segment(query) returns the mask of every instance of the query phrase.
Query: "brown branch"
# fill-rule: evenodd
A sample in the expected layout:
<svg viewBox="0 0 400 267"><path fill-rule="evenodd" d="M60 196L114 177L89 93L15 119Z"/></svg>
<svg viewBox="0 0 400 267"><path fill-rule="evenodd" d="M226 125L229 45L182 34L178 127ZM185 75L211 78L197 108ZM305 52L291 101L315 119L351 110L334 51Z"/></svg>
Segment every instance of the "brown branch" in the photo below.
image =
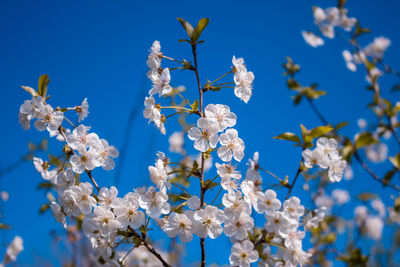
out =
<svg viewBox="0 0 400 267"><path fill-rule="evenodd" d="M203 106L203 90L201 86L199 74L198 69L197 57L196 48L196 44L192 44L192 50L194 61L195 67L194 65L194 70L196 77L198 87L199 95L199 103L200 113L201 117L204 117ZM204 195L206 190L204 186L204 158L202 153L201 161L200 182L200 191L201 209L204 205ZM201 267L205 267L206 262L205 257L205 248L204 244L205 240L204 238L200 238L201 256Z"/></svg>
<svg viewBox="0 0 400 267"><path fill-rule="evenodd" d="M141 241L141 244L145 246L148 250L151 253L160 260L163 266L166 267L173 267L169 264L168 264L160 254L146 241L144 235L139 235L136 231L132 230L132 234Z"/></svg>

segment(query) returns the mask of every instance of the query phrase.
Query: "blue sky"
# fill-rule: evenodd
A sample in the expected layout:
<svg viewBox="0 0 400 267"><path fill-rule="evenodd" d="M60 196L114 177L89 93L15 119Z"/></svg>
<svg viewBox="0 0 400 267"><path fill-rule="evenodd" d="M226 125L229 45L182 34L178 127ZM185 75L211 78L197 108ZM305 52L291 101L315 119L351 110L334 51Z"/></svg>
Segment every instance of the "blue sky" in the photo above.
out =
<svg viewBox="0 0 400 267"><path fill-rule="evenodd" d="M298 164L299 152L289 143L271 139L277 134L287 131L298 131L300 122L310 128L321 125L305 102L294 108L290 98L291 92L286 88L281 65L287 55L303 67L298 79L306 84L316 82L329 94L316 103L329 120L336 122L347 120L352 124L344 132L352 136L356 131L357 118L373 118L365 106L372 94L365 90L364 72L352 73L346 69L341 54L342 49L349 48L341 38L327 40L325 46L315 49L305 43L300 33L304 29L314 29L311 5L332 6L336 1L297 1L293 0L271 1L207 1L193 1L0 1L0 33L2 37L0 44L0 72L3 102L0 108L2 126L0 148L0 166L7 166L26 152L28 141L39 141L45 136L35 130L23 131L17 120L19 105L29 97L19 86L24 85L36 87L38 77L46 72L51 80L49 85L50 103L55 106L75 106L87 96L90 106L90 116L84 123L121 150L126 124L133 104L142 103L143 93L150 89L150 83L142 78L147 70L145 63L148 50L154 40L160 40L164 55L191 60L191 51L187 44L177 42L186 35L175 17L183 17L193 24L203 17L210 17L210 22L202 37L207 41L198 48L200 75L202 80L215 78L230 70L232 55L245 58L248 69L255 73L254 94L247 105L237 99L230 89L205 95L205 103L227 103L238 116L237 128L246 145L246 159L256 151L260 151L261 165L281 176L293 176ZM49 255L51 244L49 229L62 229L49 214L38 216L38 208L45 200L44 194L35 189L41 178L28 163L2 179L1 188L10 192L10 201L5 205L4 221L14 227L6 233L6 241L18 234L23 237L26 247L19 260L21 266L30 266L40 258L47 258L49 264L55 263L56 254ZM157 150L167 151L167 136L162 136L141 117L142 107L133 127L119 189L124 193L143 184L149 184L146 167L153 162ZM400 3L396 1L366 0L362 2L350 0L347 6L351 16L357 17L363 25L370 28L374 34L361 38L364 45L379 35L392 39L392 45L386 53L387 63L395 69L400 69L400 38L397 27L400 21L398 14ZM361 170L355 168L355 179L350 185L344 182L336 187L360 185L360 190L377 188L383 192L394 193L388 190L384 191ZM189 99L196 97L194 78L191 72L173 72L172 85L187 85ZM222 243L224 258L214 251L209 253L210 262L226 263L230 248L226 240L211 242L215 248ZM96 171L101 185L111 185L115 172ZM385 81L386 93L395 80L389 78ZM197 255L197 241L187 251ZM298 196L303 195L300 184L293 191ZM168 123L167 132L172 133L175 123ZM53 146L49 150L56 153L57 149ZM397 94L388 96L399 98Z"/></svg>

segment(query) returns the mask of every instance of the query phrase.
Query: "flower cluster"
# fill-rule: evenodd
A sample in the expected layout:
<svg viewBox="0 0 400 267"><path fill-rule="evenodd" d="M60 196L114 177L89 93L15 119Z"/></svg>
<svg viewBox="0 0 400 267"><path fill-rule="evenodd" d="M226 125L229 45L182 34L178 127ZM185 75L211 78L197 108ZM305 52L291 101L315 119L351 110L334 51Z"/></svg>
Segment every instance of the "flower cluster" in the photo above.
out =
<svg viewBox="0 0 400 267"><path fill-rule="evenodd" d="M335 139L332 138L330 139L322 137L317 140L317 146L313 150L309 149L304 150L302 153L304 160L304 165L308 168L312 168L316 165L323 169L329 169L328 175L331 182L338 182L341 180L347 163L343 160L338 151L338 145Z"/></svg>

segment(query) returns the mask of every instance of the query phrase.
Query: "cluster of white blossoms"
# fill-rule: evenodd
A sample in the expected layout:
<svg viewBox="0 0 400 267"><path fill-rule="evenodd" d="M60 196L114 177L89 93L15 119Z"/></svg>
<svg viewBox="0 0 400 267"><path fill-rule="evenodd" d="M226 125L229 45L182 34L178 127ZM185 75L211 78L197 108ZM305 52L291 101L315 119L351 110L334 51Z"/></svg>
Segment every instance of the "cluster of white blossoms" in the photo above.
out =
<svg viewBox="0 0 400 267"><path fill-rule="evenodd" d="M282 204L274 190L262 188L258 152L250 159L244 180L237 166L244 157L245 145L235 128L237 117L226 104L207 104L204 110L186 109L189 115L198 116L197 125L187 130L188 138L193 141L193 148L201 153L198 158L187 156L183 147L185 132L174 132L169 139L170 150L185 155L181 163L172 163L164 153L158 152L154 165L147 167L152 186L136 188L119 198L117 187L99 187L92 174L92 170L99 167L109 171L115 167L114 158L118 157L118 150L96 134L90 131L90 127L81 124L70 129L61 125L66 111L71 110L78 112L79 122L88 115L88 104L86 98L81 106L54 110L46 101L46 97L37 96L32 88L33 98L24 102L20 109L20 121L24 129L28 129L30 120L36 118L35 126L40 130L46 129L62 143L64 161L53 168L53 163L34 157L34 166L44 179L51 182L58 196L50 205L54 218L65 227L74 219L79 222L92 247L89 257L98 266L117 266L143 260L141 250L145 249L159 260L168 258L154 252L146 242L146 236L151 219L170 237L177 238L184 243L191 242L195 237L215 239L224 234L233 242L229 259L232 266L249 266L261 258L263 266L303 266L312 255L302 249L302 243L306 230L317 227L324 217L327 208L322 207L307 213L299 198L287 196ZM151 121L165 134L164 123L166 119L160 112L161 106L155 102L154 95L169 96L171 91L169 68L161 69L162 55L159 42L154 41L147 62L150 69L147 75L154 84L145 100L144 116ZM340 181L346 164L339 155L336 140L321 138L317 142L317 148L303 152L306 167L310 168L317 164L323 168L329 168L329 176L332 181ZM243 59L233 57L235 95L247 103L252 93L253 73L247 71ZM178 172L201 178L201 196L191 195L174 182ZM214 201L208 203L204 196L206 185L222 187L214 200L222 193L222 204L214 205ZM121 254L117 249L121 243L130 239L137 247L130 256ZM207 171L212 168L212 152L216 152L221 162L215 164L217 176L211 180L204 176ZM179 207L174 207L169 194L174 195L173 185L184 191L185 196L180 199ZM255 226L253 210L265 218L260 227ZM252 239L260 229L265 233L256 240ZM88 175L89 182L83 181L83 173ZM221 183L212 183L219 177ZM173 164L180 165L173 169ZM273 245L277 250L270 250Z"/></svg>
<svg viewBox="0 0 400 267"><path fill-rule="evenodd" d="M356 223L359 228L361 233L378 242L382 237L383 230L385 225L384 221L386 218L386 208L384 204L381 199L377 198L371 201L372 210L365 206L357 206L354 211L355 219Z"/></svg>
<svg viewBox="0 0 400 267"><path fill-rule="evenodd" d="M374 41L363 48L358 49L358 50L353 52L353 53L348 50L343 50L342 54L348 69L354 72L357 70L357 64L366 64L366 63L368 57L375 59L381 60L383 58L384 54L387 49L391 44L390 39L383 37L378 37L373 40ZM375 67L368 71L369 72L366 79L370 84L372 79L375 79L382 76L382 71Z"/></svg>
<svg viewBox="0 0 400 267"><path fill-rule="evenodd" d="M323 169L329 169L328 175L330 182L338 182L342 179L343 175L345 169L347 164L345 160L343 160L339 153L338 149L338 145L335 139L331 138L322 137L317 140L316 146L313 150L309 149L304 150L302 153L304 160L304 165L308 168L312 168L316 165Z"/></svg>
<svg viewBox="0 0 400 267"><path fill-rule="evenodd" d="M235 56L233 56L232 62L234 66L233 73L234 71L234 81L236 85L234 89L234 91L235 95L246 103L248 102L252 94L252 84L254 80L255 76L254 76L253 72L249 72L244 64L244 62L243 58L238 58L237 60Z"/></svg>
<svg viewBox="0 0 400 267"><path fill-rule="evenodd" d="M329 7L325 9L320 8L315 6L313 9L314 22L317 27L324 37L331 39L335 37L335 27L339 27L348 32L355 26L357 22L357 18L350 18L347 16L348 10L343 8L340 9L336 7ZM324 45L324 40L320 37L312 32L302 31L302 34L305 40L310 46L315 47L319 46Z"/></svg>
<svg viewBox="0 0 400 267"><path fill-rule="evenodd" d="M150 69L147 74L147 76L152 82L153 86L149 92L149 96L145 98L145 109L143 112L144 117L155 124L162 134L166 133L165 125L164 127L165 117L161 113L160 105L157 105L153 96L157 93L160 97L165 95L171 93L172 89L170 82L171 78L169 68L162 69L161 64L162 54L161 49L160 42L156 40L152 45L148 56L147 65Z"/></svg>
<svg viewBox="0 0 400 267"><path fill-rule="evenodd" d="M16 235L7 248L3 260L0 264L0 267L2 267L16 261L16 260L18 256L24 248L23 247L23 241L21 237Z"/></svg>

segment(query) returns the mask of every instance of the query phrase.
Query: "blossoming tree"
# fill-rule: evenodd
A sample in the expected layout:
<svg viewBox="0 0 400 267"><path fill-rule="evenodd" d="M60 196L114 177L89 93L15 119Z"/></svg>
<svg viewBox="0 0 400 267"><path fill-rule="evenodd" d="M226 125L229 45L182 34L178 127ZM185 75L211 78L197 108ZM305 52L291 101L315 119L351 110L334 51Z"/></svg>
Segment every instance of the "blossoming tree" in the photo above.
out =
<svg viewBox="0 0 400 267"><path fill-rule="evenodd" d="M283 178L262 167L258 151L253 154L244 173L240 171L245 157L245 143L235 126L240 117L228 105L212 102L213 92L224 88L233 89L232 95L243 101L243 105L251 102L255 74L247 69L244 59L233 56L232 64L226 73L208 76L216 78L212 81L201 79L198 61L198 49L204 41L199 38L210 20L202 18L195 27L183 19L177 18L188 35L179 41L193 52L190 60L163 54L159 40L153 43L146 63L149 69L147 76L153 84L144 100L143 116L164 135L172 131L169 139L171 156L158 152L153 166L148 166L148 175L153 185L136 188L124 195L119 195L116 186L103 187L92 171L96 168L112 171L119 151L82 122L89 114L87 98L79 106L65 107L50 104L51 99L47 93L49 79L47 75L40 76L37 90L27 86L21 87L32 96L20 106L19 121L24 129L29 130L33 120L36 130L45 132L60 142L61 156L45 159L33 157L33 164L44 180L43 185L52 190L47 206L61 226L75 225L86 236L91 248L88 258L92 266L177 266L181 261L179 251L167 251L162 246L156 247L154 240L170 238L172 242L200 242L198 257L200 266L207 266L207 246L214 239L228 236L231 243L229 262L232 266L248 266L257 263L261 266L303 266L309 264L327 265L331 259L340 260L352 266L364 266L377 260L364 253L349 236L347 245L334 245L342 227L350 231L358 229L370 239L380 240L387 208L375 194L361 194L362 201L371 201L372 211L363 206L356 207L354 221L331 214L332 205L342 205L349 201L349 192L339 189L333 190L330 197L326 193L329 187L341 182L343 176L350 180L352 159L360 163L370 177L393 190L400 191L400 186L391 180L400 169L400 153L389 158L393 166L384 177L379 177L368 165L362 154L366 153L367 160L374 162L386 159L384 138L394 138L399 144L397 114L400 110L400 105L382 97L378 81L384 72L399 75L383 62L383 55L391 40L381 37L364 47L358 44L357 37L370 31L361 27L357 19L348 17L343 1L339 1L337 7L313 8L315 23L318 27L318 33L302 32L307 43L316 48L326 43L319 35L334 39L336 28L342 29L350 34L348 41L354 51L344 50L343 55L347 67L354 72L358 66L365 66L368 83L374 97L369 107L377 114L378 124L367 131L360 120L361 130L353 138L342 135L340 131L346 124L329 122L316 106L315 100L326 94L315 85L302 86L296 77L301 67L289 59L283 64L288 86L295 94L293 103L297 104L303 99L307 100L321 121L321 126L309 130L301 123L301 136L290 132L279 134L275 138L293 142L299 149L300 160L295 175ZM175 86L170 74L177 70L182 70L196 80L198 99L187 99L184 87ZM301 187L311 195L313 206L307 205L292 193L294 186ZM389 210L391 222L400 223L400 198L396 198ZM169 129L165 123L177 117L182 129ZM188 143L198 154L192 157L185 149L183 143ZM262 182L266 175L276 182L271 187ZM72 122L70 111L77 114L77 123ZM161 229L162 234L152 235L154 228ZM372 247L369 255L379 255ZM283 198L278 197L277 190L284 192ZM261 224L256 223L255 217L263 219Z"/></svg>

